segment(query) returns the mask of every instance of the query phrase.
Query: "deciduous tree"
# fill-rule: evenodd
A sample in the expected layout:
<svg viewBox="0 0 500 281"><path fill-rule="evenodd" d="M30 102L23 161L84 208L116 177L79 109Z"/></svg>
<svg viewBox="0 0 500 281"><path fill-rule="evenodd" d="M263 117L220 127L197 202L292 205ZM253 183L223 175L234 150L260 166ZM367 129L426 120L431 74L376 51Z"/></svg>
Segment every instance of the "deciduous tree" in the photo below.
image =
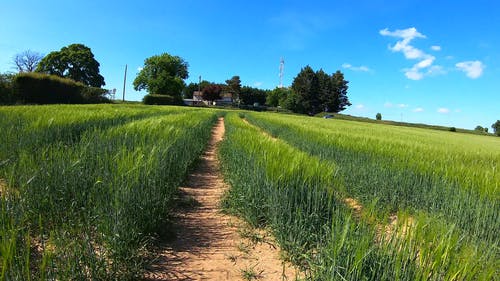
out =
<svg viewBox="0 0 500 281"><path fill-rule="evenodd" d="M202 92L202 96L204 100L207 100L211 102L212 103L216 100L221 98L222 87L219 85L215 84L211 84L203 88Z"/></svg>
<svg viewBox="0 0 500 281"><path fill-rule="evenodd" d="M500 136L500 120L497 120L493 125L492 123L492 127L494 131L494 133L498 136Z"/></svg>
<svg viewBox="0 0 500 281"><path fill-rule="evenodd" d="M227 91L233 94L233 100L239 100L239 96L241 89L241 81L239 76L234 76L230 79L225 81L227 86Z"/></svg>
<svg viewBox="0 0 500 281"><path fill-rule="evenodd" d="M50 53L41 60L36 69L37 72L40 72L55 75L62 77L69 78L82 83L88 86L97 87L105 86L104 77L100 75L99 70L100 65L95 58L90 48L82 44L71 44L70 46L64 47L59 51L55 51Z"/></svg>
<svg viewBox="0 0 500 281"><path fill-rule="evenodd" d="M13 62L17 68L18 72L34 72L37 67L40 61L42 60L43 56L42 54L29 50L27 50L17 54L13 57Z"/></svg>
<svg viewBox="0 0 500 281"><path fill-rule="evenodd" d="M175 97L181 97L181 93L185 86L184 79L188 78L188 63L178 56L173 56L167 53L156 55L146 59L144 63L144 66L135 79L133 83L135 90L147 90L150 94L163 95L169 95Z"/></svg>

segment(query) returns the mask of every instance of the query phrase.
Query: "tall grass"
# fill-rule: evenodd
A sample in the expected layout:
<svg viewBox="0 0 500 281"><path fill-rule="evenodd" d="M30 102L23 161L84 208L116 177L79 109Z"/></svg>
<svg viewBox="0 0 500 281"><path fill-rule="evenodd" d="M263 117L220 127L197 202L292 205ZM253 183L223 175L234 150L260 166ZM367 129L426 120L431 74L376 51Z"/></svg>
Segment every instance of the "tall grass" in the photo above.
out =
<svg viewBox="0 0 500 281"><path fill-rule="evenodd" d="M253 123L304 151L310 153L339 166L339 174L345 184L345 193L367 204L375 200L378 202L377 207L382 215L400 210L424 211L438 217L443 216L446 220L456 224L468 239L486 243L498 249L500 228L500 200L498 187L500 183L500 174L496 171L500 161L500 141L490 137L449 133L436 131L388 126L338 120L328 120L269 114L265 115L252 113L245 116Z"/></svg>
<svg viewBox="0 0 500 281"><path fill-rule="evenodd" d="M413 223L409 227L404 218L410 215L402 211L398 213L399 219L391 231L380 233L380 226L387 222L367 220L353 215L351 210L343 203L343 199L349 189L341 171L343 167L339 164L307 153L281 140L274 140L262 134L259 129L245 123L234 114L226 116L226 136L220 151L225 176L232 187L226 199L225 206L255 225L269 227L273 232L282 248L287 251L290 259L304 268L309 280L486 280L494 278L499 264L495 258L495 250L479 244L462 243L463 237L453 229L453 224L424 212L412 212ZM377 212L376 202L366 206L368 212Z"/></svg>
<svg viewBox="0 0 500 281"><path fill-rule="evenodd" d="M82 280L133 280L139 277L147 257L146 248L153 237L169 228L169 213L176 188L184 178L188 168L201 153L209 138L211 128L216 119L216 113L211 111L160 108L151 110L140 107L119 106L121 111L115 115L97 110L96 117L91 113L96 107L75 106L71 107L46 107L61 125L48 124L34 113L21 122L14 122L12 126L20 125L24 128L17 131L17 138L37 137L30 128L36 124L54 132L46 133L46 141L33 140L26 148L13 142L6 142L16 149L1 148L10 161L0 168L1 174L7 185L4 189L10 191L2 193L2 207L0 219L2 279L23 280L37 279ZM82 110L88 119L75 117L64 122L64 115L67 109ZM7 122L3 122L1 127L14 132ZM9 109L2 109L2 114L9 115Z"/></svg>

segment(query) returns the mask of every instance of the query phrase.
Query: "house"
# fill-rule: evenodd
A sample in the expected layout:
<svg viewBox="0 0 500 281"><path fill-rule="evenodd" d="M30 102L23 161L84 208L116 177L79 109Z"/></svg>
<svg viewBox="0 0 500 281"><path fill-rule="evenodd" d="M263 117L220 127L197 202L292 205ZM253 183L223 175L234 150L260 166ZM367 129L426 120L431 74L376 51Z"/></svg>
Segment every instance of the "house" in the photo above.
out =
<svg viewBox="0 0 500 281"><path fill-rule="evenodd" d="M184 103L187 105L198 105L202 104L209 105L209 101L203 99L202 92L200 91L194 91L193 94L193 98L191 99L184 99ZM219 106L227 105L231 105L233 102L233 94L228 92L225 92L221 94L221 98L215 101L214 100L214 105L221 105Z"/></svg>

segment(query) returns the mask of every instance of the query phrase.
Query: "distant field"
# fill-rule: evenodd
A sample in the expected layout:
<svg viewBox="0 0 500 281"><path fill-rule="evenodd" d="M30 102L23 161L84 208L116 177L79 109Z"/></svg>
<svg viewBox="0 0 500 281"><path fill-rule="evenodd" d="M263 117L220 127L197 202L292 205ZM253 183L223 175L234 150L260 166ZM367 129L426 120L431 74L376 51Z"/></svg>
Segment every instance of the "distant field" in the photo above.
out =
<svg viewBox="0 0 500 281"><path fill-rule="evenodd" d="M2 205L0 220L1 279L21 280L36 279L136 279L147 260L146 250L160 230L168 229L168 215L175 203L175 193L190 167L203 151L217 116L225 115L226 136L220 147L220 159L225 178L232 186L223 205L255 226L269 228L292 261L301 266L310 280L497 280L500 275L500 171L500 138L427 129L354 121L268 113L226 111L201 108L124 105L116 105L0 107L0 129L2 136L0 151L0 188Z"/></svg>

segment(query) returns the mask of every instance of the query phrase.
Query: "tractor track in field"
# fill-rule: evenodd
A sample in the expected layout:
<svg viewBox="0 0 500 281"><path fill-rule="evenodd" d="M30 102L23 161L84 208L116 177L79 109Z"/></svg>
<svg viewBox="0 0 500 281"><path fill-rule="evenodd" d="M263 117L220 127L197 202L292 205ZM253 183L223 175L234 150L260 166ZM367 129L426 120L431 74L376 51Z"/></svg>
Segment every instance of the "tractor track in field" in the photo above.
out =
<svg viewBox="0 0 500 281"><path fill-rule="evenodd" d="M370 215L364 215L365 209L363 205L357 199L350 197L346 197L341 200L351 210L354 218L359 221L364 219L367 223L375 225L376 233L376 240L378 244L383 240L388 241L393 234L398 231L398 227L400 228L400 232L396 234L404 236L409 232L411 228L415 226L415 222L414 218L410 216L406 218L401 222L396 214L391 214L388 219L390 221L386 224L384 224L376 221L374 217ZM262 134L267 137L274 141L279 140L263 129L249 122L246 118L242 118L243 122L248 125L259 129Z"/></svg>
<svg viewBox="0 0 500 281"><path fill-rule="evenodd" d="M224 118L220 118L213 129L210 141L197 166L188 177L186 185L180 189L184 197L197 202L198 206L178 210L174 216L176 220L174 227L176 239L171 242L160 245L155 261L147 270L144 276L144 280L170 280L174 281L209 280L295 280L299 273L287 263L283 262L280 258L280 253L271 237L264 231L252 229L239 219L221 212L220 201L228 187L223 181L217 156L218 143L224 138Z"/></svg>

